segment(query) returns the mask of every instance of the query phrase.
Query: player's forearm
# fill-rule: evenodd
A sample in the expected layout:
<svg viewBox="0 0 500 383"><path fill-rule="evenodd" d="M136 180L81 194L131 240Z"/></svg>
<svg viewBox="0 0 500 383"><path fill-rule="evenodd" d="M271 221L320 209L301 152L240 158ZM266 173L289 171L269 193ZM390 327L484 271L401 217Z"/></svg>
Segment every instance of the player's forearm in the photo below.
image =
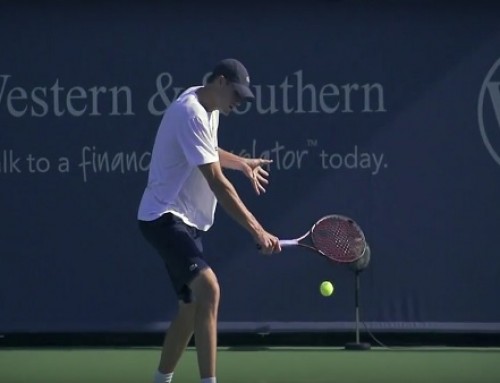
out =
<svg viewBox="0 0 500 383"><path fill-rule="evenodd" d="M241 170L242 166L246 159L242 157L236 155L230 152L228 152L220 148L218 149L219 155L219 161L221 165L223 168L227 168L235 170Z"/></svg>

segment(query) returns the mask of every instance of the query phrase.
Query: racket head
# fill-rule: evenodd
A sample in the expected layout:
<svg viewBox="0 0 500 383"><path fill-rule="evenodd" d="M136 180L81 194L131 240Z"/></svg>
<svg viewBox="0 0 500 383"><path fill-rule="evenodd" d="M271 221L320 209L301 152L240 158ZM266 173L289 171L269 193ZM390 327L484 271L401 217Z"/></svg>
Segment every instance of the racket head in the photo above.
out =
<svg viewBox="0 0 500 383"><path fill-rule="evenodd" d="M333 261L341 263L352 263L364 256L367 246L365 236L362 230L354 220L348 217L341 215L329 215L321 218L314 224L310 231L310 236L313 246L319 253Z"/></svg>

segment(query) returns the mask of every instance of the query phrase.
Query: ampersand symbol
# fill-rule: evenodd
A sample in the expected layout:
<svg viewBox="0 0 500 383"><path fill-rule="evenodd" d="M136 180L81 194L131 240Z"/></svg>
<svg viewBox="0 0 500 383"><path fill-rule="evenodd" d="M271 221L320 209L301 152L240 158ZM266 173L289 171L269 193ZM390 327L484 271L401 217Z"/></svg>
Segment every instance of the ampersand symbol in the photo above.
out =
<svg viewBox="0 0 500 383"><path fill-rule="evenodd" d="M157 91L149 100L148 104L148 108L151 114L156 115L161 115L164 111L170 104L172 102L167 96L166 92L170 87L172 85L173 79L171 74L167 72L162 72L164 73L159 74L156 80L156 87ZM156 100L158 99L158 95L163 103L163 109L159 110L155 108ZM166 84L162 79L166 78Z"/></svg>

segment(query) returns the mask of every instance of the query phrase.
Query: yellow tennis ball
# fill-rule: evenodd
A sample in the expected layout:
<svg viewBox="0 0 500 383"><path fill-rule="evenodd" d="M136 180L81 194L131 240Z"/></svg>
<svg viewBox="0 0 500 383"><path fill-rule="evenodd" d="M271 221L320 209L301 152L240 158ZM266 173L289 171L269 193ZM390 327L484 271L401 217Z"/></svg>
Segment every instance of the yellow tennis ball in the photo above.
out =
<svg viewBox="0 0 500 383"><path fill-rule="evenodd" d="M321 283L320 288L320 292L323 296L327 297L332 295L334 291L334 287L332 283L328 281L325 281Z"/></svg>

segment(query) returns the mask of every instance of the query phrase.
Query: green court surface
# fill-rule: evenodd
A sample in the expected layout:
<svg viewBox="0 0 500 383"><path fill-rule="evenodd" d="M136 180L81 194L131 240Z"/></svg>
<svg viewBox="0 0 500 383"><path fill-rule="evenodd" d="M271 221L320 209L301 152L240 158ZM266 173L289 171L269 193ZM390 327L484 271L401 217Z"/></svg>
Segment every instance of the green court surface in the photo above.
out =
<svg viewBox="0 0 500 383"><path fill-rule="evenodd" d="M408 350L373 349L369 351L347 351L337 348L303 348L235 349L220 348L218 356L218 383L396 383L417 383L500 383L500 349L417 348ZM98 348L54 349L0 349L0 383L150 383L160 352L160 348L122 348L116 349ZM190 348L184 355L175 373L173 383L199 383L195 351Z"/></svg>

